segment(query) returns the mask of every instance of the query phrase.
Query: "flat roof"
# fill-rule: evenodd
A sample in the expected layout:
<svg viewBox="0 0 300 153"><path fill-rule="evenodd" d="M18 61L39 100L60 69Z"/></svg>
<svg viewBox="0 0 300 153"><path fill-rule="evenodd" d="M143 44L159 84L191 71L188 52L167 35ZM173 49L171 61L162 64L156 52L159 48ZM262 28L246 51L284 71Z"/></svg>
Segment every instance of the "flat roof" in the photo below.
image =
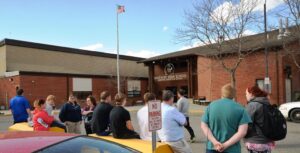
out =
<svg viewBox="0 0 300 153"><path fill-rule="evenodd" d="M179 57L196 56L203 56L208 57L220 54L216 48L218 44L208 44L210 45L205 45L201 46L173 52L153 57L142 60L141 63L148 63L154 61L167 59ZM241 38L241 41L245 42L244 43L242 47L242 51L256 51L264 49L265 47L264 39L265 37L264 33L258 33L258 34L246 36ZM278 47L282 46L282 40L277 39L278 33L279 35L279 29L267 32L269 38L268 39L267 47L269 48ZM239 39L231 39L233 40L228 40L223 42L223 50L221 54L233 54L237 51L233 51L232 48L233 44ZM292 41L296 39L292 37L288 39L288 41ZM295 29L295 28L291 26L290 31L296 30Z"/></svg>
<svg viewBox="0 0 300 153"><path fill-rule="evenodd" d="M5 38L1 41L0 42L0 47L6 45L16 46L23 47L39 49L41 49L49 51L53 51L69 53L76 54L86 55L102 57L113 58L117 58L117 55L115 54L87 50L74 48L69 47L65 47L47 44L32 42ZM123 55L119 55L119 58L125 60L136 61L140 61L146 59L144 58L136 57Z"/></svg>

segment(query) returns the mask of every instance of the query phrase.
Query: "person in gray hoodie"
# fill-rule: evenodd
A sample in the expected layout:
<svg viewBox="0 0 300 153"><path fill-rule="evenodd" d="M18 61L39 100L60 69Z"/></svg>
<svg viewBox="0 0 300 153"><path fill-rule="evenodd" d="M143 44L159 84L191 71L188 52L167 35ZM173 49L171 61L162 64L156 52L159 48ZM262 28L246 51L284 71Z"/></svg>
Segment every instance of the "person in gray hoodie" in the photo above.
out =
<svg viewBox="0 0 300 153"><path fill-rule="evenodd" d="M182 89L180 89L177 93L177 95L179 99L177 102L177 107L178 111L182 113L186 118L187 124L183 126L188 130L188 131L190 135L190 142L193 143L195 142L195 135L193 130L191 126L190 127L189 116L189 103L188 99L184 97L185 91Z"/></svg>
<svg viewBox="0 0 300 153"><path fill-rule="evenodd" d="M244 140L246 146L249 153L271 153L271 151L274 147L275 145L274 141L271 140L265 137L260 127L262 127L264 123L263 118L264 114L263 109L263 105L265 104L270 105L270 103L268 97L268 93L262 90L257 86L253 86L246 89L246 98L248 102L246 109L250 116L254 124L250 124L248 130L247 134Z"/></svg>

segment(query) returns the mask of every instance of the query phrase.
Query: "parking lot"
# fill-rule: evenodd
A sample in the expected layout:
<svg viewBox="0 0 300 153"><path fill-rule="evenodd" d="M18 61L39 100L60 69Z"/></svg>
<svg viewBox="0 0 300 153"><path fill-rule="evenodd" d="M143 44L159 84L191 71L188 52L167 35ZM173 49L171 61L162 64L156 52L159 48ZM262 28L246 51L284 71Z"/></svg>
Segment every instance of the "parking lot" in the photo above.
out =
<svg viewBox="0 0 300 153"><path fill-rule="evenodd" d="M288 123L288 133L286 139L276 143L276 149L271 153L299 153L300 151L300 142L299 144L300 136L300 124L289 122ZM205 149L206 139L200 130L200 121L201 115L192 115L190 118L191 124L195 132L196 136L196 142L191 144L190 144L193 150L193 152L197 153L204 152ZM10 116L0 116L0 131L5 131L11 124L12 126L12 117ZM135 129L138 129L137 124L136 113L134 110L132 113L131 111L131 116ZM189 137L187 131L185 130L187 140ZM247 151L242 146L243 150L242 153L246 153Z"/></svg>

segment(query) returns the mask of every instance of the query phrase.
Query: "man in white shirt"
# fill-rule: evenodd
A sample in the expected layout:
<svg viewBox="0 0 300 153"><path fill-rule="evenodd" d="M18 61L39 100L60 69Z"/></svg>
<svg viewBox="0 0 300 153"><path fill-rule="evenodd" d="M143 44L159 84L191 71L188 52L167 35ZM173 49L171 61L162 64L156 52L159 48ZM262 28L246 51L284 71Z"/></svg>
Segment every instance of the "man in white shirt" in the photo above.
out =
<svg viewBox="0 0 300 153"><path fill-rule="evenodd" d="M176 109L173 105L174 98L174 94L171 91L167 90L163 92L162 100L163 98L162 109L162 129L158 130L158 134L161 141L170 145L174 153L192 153L191 149L189 145L184 138L184 130L183 126L186 124L186 120L185 116Z"/></svg>
<svg viewBox="0 0 300 153"><path fill-rule="evenodd" d="M140 129L140 137L142 140L146 140L151 141L152 139L152 133L153 132L149 131L148 116L148 102L156 99L154 94L149 92L148 92L144 94L144 96L145 106L140 109L137 113L138 124ZM157 139L155 140L158 140L158 137L156 137Z"/></svg>
<svg viewBox="0 0 300 153"><path fill-rule="evenodd" d="M179 99L177 102L177 108L179 111L179 112L183 113L186 118L187 124L184 126L188 131L190 135L190 141L192 144L195 140L195 135L193 130L191 126L190 127L189 118L189 103L188 99L184 97L185 91L182 89L180 89L177 93L177 95Z"/></svg>

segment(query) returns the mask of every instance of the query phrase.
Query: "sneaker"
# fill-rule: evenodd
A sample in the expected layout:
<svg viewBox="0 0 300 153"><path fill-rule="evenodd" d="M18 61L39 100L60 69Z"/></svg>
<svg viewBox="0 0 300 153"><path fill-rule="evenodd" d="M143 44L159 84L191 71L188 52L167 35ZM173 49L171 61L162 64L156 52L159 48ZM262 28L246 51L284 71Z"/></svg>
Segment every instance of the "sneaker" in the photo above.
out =
<svg viewBox="0 0 300 153"><path fill-rule="evenodd" d="M190 143L194 143L195 141L195 137L193 137L190 139Z"/></svg>

